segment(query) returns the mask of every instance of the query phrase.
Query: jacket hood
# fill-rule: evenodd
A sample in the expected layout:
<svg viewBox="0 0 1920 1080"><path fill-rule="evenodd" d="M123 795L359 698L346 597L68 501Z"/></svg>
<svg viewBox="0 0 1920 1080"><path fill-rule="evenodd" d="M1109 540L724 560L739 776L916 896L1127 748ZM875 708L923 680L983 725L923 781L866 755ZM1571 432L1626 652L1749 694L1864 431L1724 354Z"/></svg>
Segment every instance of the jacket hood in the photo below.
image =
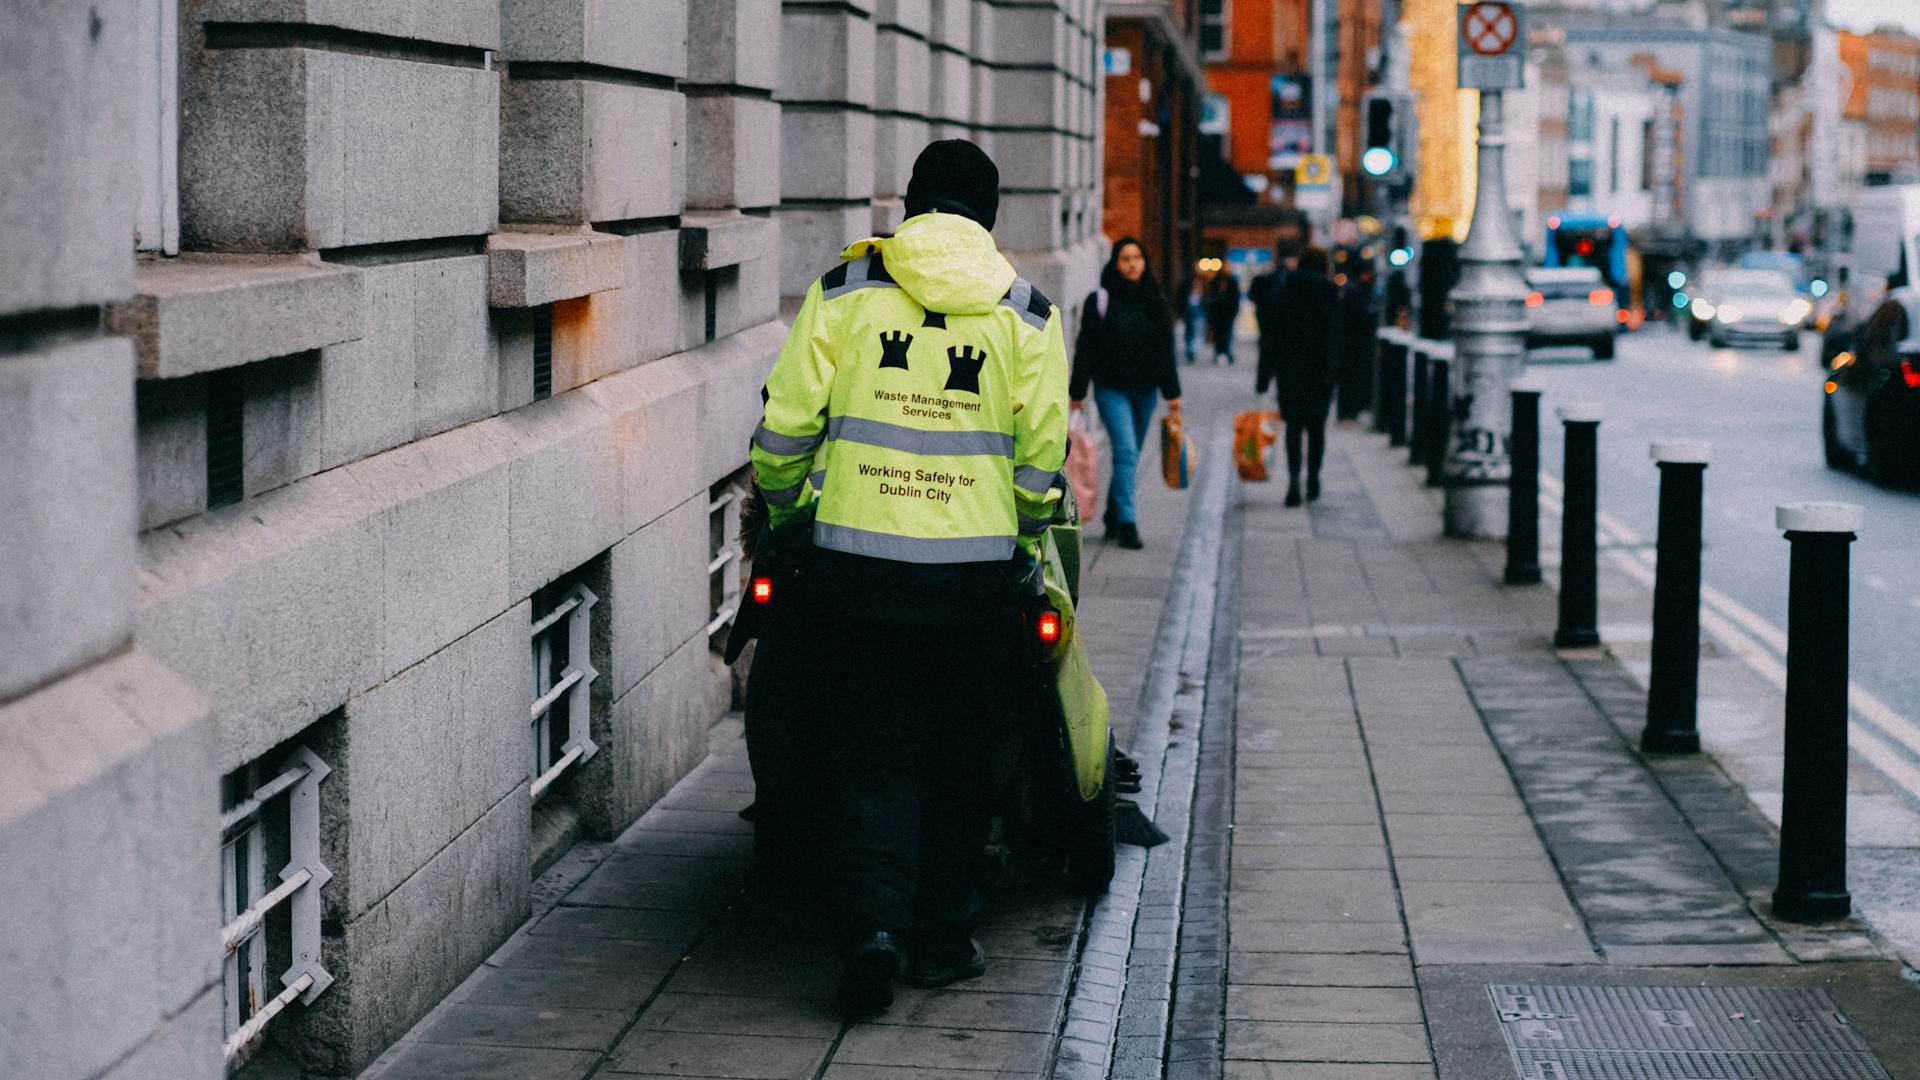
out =
<svg viewBox="0 0 1920 1080"><path fill-rule="evenodd" d="M1007 293L1017 275L1011 264L1000 254L989 232L977 223L961 215L935 212L908 218L891 237L873 237L848 246L840 255L843 260L856 259L879 250L889 276L923 308L945 314L982 314L990 312Z"/></svg>

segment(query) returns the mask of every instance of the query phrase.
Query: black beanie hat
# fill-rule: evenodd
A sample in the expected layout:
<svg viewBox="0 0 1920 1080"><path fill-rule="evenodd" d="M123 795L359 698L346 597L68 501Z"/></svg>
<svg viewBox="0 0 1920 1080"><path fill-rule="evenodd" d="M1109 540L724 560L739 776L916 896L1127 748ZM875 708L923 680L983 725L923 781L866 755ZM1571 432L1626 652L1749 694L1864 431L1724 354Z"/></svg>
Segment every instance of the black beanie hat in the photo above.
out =
<svg viewBox="0 0 1920 1080"><path fill-rule="evenodd" d="M917 157L904 199L906 215L910 217L933 211L961 214L991 230L995 224L999 200L999 173L992 159L975 144L962 138L932 142Z"/></svg>

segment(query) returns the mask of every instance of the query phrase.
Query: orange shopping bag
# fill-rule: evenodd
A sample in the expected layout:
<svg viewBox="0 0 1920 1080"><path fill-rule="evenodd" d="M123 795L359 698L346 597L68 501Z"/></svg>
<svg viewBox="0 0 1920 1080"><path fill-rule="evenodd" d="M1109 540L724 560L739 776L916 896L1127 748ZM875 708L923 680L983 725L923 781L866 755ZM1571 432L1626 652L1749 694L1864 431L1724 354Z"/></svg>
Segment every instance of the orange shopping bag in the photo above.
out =
<svg viewBox="0 0 1920 1080"><path fill-rule="evenodd" d="M1268 455L1276 440L1280 414L1273 410L1253 410L1239 413L1234 417L1234 441L1235 463L1242 480L1259 482L1269 480Z"/></svg>
<svg viewBox="0 0 1920 1080"><path fill-rule="evenodd" d="M1187 489L1197 465L1197 458L1190 442L1185 434L1182 419L1178 414L1170 414L1162 418L1161 429L1161 451L1163 475L1168 488Z"/></svg>

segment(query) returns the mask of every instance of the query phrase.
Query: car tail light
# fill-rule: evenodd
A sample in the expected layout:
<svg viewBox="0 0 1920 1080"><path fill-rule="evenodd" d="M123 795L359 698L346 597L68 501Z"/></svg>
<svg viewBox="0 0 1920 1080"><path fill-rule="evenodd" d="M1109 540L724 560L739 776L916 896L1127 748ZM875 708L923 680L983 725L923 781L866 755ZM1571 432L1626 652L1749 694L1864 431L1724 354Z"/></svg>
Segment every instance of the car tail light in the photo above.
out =
<svg viewBox="0 0 1920 1080"><path fill-rule="evenodd" d="M1039 639L1043 644L1050 646L1058 642L1061 634L1061 623L1059 611L1048 609L1040 613L1036 625L1036 632Z"/></svg>
<svg viewBox="0 0 1920 1080"><path fill-rule="evenodd" d="M1532 291L1527 296L1525 300L1526 306L1531 307L1539 307L1543 305L1544 301L1544 297L1542 293L1538 291Z"/></svg>
<svg viewBox="0 0 1920 1080"><path fill-rule="evenodd" d="M1622 309L1616 312L1616 321L1622 324L1626 324L1630 322L1631 318L1631 313L1624 309Z"/></svg>
<svg viewBox="0 0 1920 1080"><path fill-rule="evenodd" d="M751 594L753 601L757 604L766 604L771 601L773 594L773 583L770 577L755 577L751 584Z"/></svg>
<svg viewBox="0 0 1920 1080"><path fill-rule="evenodd" d="M1591 291L1588 296L1589 303L1595 306L1612 305L1614 298L1613 292L1606 288L1599 288Z"/></svg>
<svg viewBox="0 0 1920 1080"><path fill-rule="evenodd" d="M1827 380L1824 385L1825 393L1832 394L1837 391L1837 383L1832 380Z"/></svg>
<svg viewBox="0 0 1920 1080"><path fill-rule="evenodd" d="M1900 366L1903 380L1906 386L1913 389L1920 389L1920 370L1916 370L1911 361L1902 361Z"/></svg>

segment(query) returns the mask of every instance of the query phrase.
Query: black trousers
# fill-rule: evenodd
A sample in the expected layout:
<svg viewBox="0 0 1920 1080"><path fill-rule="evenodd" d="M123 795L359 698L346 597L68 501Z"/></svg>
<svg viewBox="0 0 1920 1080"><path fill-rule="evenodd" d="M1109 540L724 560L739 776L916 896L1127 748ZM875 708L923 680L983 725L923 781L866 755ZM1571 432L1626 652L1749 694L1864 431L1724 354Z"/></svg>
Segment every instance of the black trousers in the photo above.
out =
<svg viewBox="0 0 1920 1080"><path fill-rule="evenodd" d="M823 612L816 640L818 689L829 741L833 830L831 865L839 942L844 948L879 930L913 943L941 943L965 937L975 908L975 885L990 823L1018 759L1019 741L1012 705L1017 628L1009 619L958 624L915 624L861 620Z"/></svg>
<svg viewBox="0 0 1920 1080"><path fill-rule="evenodd" d="M1287 461L1290 482L1297 484L1301 472L1302 442L1305 441L1308 477L1318 480L1324 456L1325 431L1332 394L1331 386L1281 398L1281 407L1286 428L1285 435Z"/></svg>

